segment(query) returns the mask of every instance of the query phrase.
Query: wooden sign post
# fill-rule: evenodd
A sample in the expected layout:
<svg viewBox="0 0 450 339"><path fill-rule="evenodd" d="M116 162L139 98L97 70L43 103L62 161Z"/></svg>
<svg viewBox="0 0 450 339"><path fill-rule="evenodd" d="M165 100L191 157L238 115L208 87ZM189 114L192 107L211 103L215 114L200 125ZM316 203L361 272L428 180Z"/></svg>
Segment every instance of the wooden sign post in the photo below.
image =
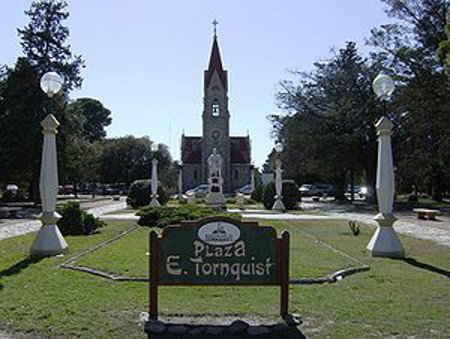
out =
<svg viewBox="0 0 450 339"><path fill-rule="evenodd" d="M149 314L151 319L158 319L158 286L167 285L238 285L253 286L257 285L280 286L280 313L282 317L288 315L289 244L289 232L283 231L281 238L277 237L276 231L273 227L260 226L255 222L241 222L235 219L224 217L212 217L193 222L184 222L177 226L170 226L165 228L159 237L155 230L150 232L150 256L149 267L150 273L149 296L150 309Z"/></svg>

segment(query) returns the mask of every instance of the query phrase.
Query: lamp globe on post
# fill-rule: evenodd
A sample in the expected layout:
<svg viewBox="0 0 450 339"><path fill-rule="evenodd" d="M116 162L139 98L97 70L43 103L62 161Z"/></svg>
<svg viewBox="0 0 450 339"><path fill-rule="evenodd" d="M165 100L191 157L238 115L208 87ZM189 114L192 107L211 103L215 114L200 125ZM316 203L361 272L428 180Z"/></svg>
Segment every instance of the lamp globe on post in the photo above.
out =
<svg viewBox="0 0 450 339"><path fill-rule="evenodd" d="M157 152L159 148L158 144L154 143L155 144L152 144L151 148L153 155L152 163L151 184L151 197L150 206L158 207L160 204L158 200L158 168L157 170L158 165L158 161L156 157L156 152Z"/></svg>
<svg viewBox="0 0 450 339"><path fill-rule="evenodd" d="M59 123L53 115L49 114L41 123L43 130L44 137L40 178L40 192L42 203L42 212L39 218L43 224L30 248L31 255L36 256L51 256L61 254L69 246L56 225L61 216L55 212L58 188L58 172L57 165L56 136ZM44 75L41 80L41 89L51 98L61 90L63 82L61 77L56 72L49 72Z"/></svg>
<svg viewBox="0 0 450 339"><path fill-rule="evenodd" d="M373 236L367 246L367 250L374 256L385 257L404 257L405 253L404 249L393 227L394 222L397 220L392 213L395 193L395 184L393 160L392 154L391 139L393 124L385 115L376 124L378 139L378 152L377 175L376 189L379 208L379 212L374 218L379 225ZM386 74L380 73L373 82L373 89L376 95L382 100L388 100L394 91L395 87L393 80Z"/></svg>
<svg viewBox="0 0 450 339"><path fill-rule="evenodd" d="M276 192L274 206L273 204L272 210L277 211L281 211L281 212L285 211L285 207L282 200L283 196L282 195L282 171L281 167L282 165L281 161L280 156L284 148L283 144L279 141L274 147L277 154L276 165L276 175L275 184Z"/></svg>

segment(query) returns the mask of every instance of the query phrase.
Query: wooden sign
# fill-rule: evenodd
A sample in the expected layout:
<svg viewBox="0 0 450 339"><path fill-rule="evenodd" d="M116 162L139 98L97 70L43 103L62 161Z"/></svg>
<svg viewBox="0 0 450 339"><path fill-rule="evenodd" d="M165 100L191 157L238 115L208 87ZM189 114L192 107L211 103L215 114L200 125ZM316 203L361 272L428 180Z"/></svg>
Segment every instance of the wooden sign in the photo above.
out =
<svg viewBox="0 0 450 339"><path fill-rule="evenodd" d="M241 222L235 219L224 217L211 217L194 222L184 222L177 226L169 226L164 229L161 238L154 230L150 234L150 314L151 319L157 319L158 299L158 285L257 285L280 286L281 291L280 312L282 316L286 315L288 308L289 235L285 230L281 238L277 238L276 230L271 227L260 226L253 222Z"/></svg>

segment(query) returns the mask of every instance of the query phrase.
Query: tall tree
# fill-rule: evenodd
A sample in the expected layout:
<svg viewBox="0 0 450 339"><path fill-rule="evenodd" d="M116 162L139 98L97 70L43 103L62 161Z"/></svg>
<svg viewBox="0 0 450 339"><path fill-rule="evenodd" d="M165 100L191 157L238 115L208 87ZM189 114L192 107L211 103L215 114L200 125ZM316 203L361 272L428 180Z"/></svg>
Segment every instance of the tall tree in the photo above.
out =
<svg viewBox="0 0 450 339"><path fill-rule="evenodd" d="M375 134L373 125L381 111L371 90L372 71L358 54L355 43L350 42L327 62L316 63L314 71L310 73L295 73L299 77L298 84L288 81L281 82L281 89L277 94L279 105L287 114L275 115L271 117L276 137L280 140L284 140L287 146L283 156L286 162L286 167L298 173L286 173L295 178L301 172L313 174L334 182L337 192L337 198L344 198L346 176L366 171L369 186L373 187L375 175Z"/></svg>
<svg viewBox="0 0 450 339"><path fill-rule="evenodd" d="M448 155L450 151L450 106L448 98L450 97L450 87L437 56L439 44L446 39L445 28L449 4L449 0L383 0L387 5L387 13L397 21L373 30L368 43L375 48L374 59L381 63L397 80L398 88L394 94L393 104L390 108L397 116L398 132L395 137L394 144L397 149L396 156L397 163L400 167L398 173L405 187L419 187L431 193L436 200L440 200L445 189L445 183L450 176ZM422 159L420 170L410 171L408 167L418 167L416 159Z"/></svg>
<svg viewBox="0 0 450 339"><path fill-rule="evenodd" d="M65 0L37 0L32 2L29 10L25 11L30 20L26 26L18 30L24 55L40 76L49 71L55 71L64 77L64 87L66 91L81 87L82 79L80 72L82 67L84 67L84 61L80 55L74 55L71 51L71 46L66 41L69 36L69 28L62 23L70 16L67 10L68 4Z"/></svg>
<svg viewBox="0 0 450 339"><path fill-rule="evenodd" d="M72 114L83 117L84 119L82 130L82 136L91 142L98 141L106 137L106 132L104 128L110 125L112 120L110 116L111 115L111 111L103 106L101 102L95 99L89 98L79 98L68 105L68 111Z"/></svg>
<svg viewBox="0 0 450 339"><path fill-rule="evenodd" d="M0 116L3 123L0 135L0 142L7 151L7 162L1 166L2 174L13 180L20 180L29 182L31 198L35 201L39 199L38 187L42 136L40 123L49 112L53 113L61 123L58 140L58 149L60 162L64 157L64 149L70 134L74 129L71 123L77 123L76 119L63 114L67 101L67 96L70 89L81 86L82 79L80 73L83 63L81 56L73 56L66 42L69 34L68 28L62 22L68 18L67 5L66 1L37 0L32 3L29 10L25 12L29 17L30 21L24 28L18 30L25 57L19 58L14 67L8 74L3 87L3 97L0 107ZM39 87L40 79L43 74L50 70L58 72L65 80L62 94L49 100Z"/></svg>

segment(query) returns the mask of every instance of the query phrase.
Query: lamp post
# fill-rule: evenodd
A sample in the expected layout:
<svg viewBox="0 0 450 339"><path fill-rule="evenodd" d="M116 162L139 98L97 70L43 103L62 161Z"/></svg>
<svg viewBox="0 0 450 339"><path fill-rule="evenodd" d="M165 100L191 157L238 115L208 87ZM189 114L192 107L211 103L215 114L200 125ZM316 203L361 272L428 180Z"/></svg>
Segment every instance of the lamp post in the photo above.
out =
<svg viewBox="0 0 450 339"><path fill-rule="evenodd" d="M282 163L281 162L280 155L284 148L282 143L278 142L275 146L275 150L277 154L276 165L276 177L275 184L276 192L274 206L273 204L272 210L279 211L285 211L285 207L282 200L282 171L281 167Z"/></svg>
<svg viewBox="0 0 450 339"><path fill-rule="evenodd" d="M30 250L30 254L34 256L51 256L63 253L68 245L58 228L56 224L61 217L55 210L57 197L58 185L57 157L56 148L56 137L57 129L60 124L52 114L48 114L41 124L44 136L40 178L40 191L42 203L42 212L39 217L43 224L31 246ZM55 72L47 72L41 79L40 85L42 89L50 98L61 90L63 82L62 78Z"/></svg>
<svg viewBox="0 0 450 339"><path fill-rule="evenodd" d="M150 206L158 207L160 204L158 200L158 193L157 195L158 187L158 175L157 171L158 161L155 155L155 154L158 150L158 144L153 143L155 144L152 144L151 149L153 153L152 165L151 182L151 197Z"/></svg>
<svg viewBox="0 0 450 339"><path fill-rule="evenodd" d="M404 257L405 253L404 249L393 227L394 222L397 220L392 213L395 191L395 186L394 171L392 155L391 139L393 124L388 118L384 116L375 125L378 136L378 153L377 176L376 188L379 208L379 212L374 218L379 225L373 236L367 246L367 250L371 252L372 256L387 257ZM388 100L392 94L395 88L393 80L386 74L380 73L373 82L373 89L376 95L382 100Z"/></svg>

